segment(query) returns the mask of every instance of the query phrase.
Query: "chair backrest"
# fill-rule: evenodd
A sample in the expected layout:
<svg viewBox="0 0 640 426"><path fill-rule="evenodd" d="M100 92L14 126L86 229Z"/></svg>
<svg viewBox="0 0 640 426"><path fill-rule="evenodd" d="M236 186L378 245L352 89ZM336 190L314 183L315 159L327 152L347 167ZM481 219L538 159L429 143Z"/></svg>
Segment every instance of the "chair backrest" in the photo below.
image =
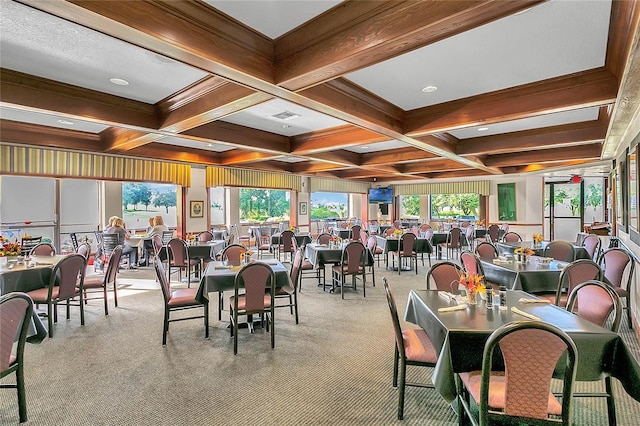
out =
<svg viewBox="0 0 640 426"><path fill-rule="evenodd" d="M163 245L167 245L169 241L173 238L173 231L163 231L162 234L162 241Z"/></svg>
<svg viewBox="0 0 640 426"><path fill-rule="evenodd" d="M91 247L89 243L85 242L79 245L75 250L75 252L83 256L88 259L89 256L91 252Z"/></svg>
<svg viewBox="0 0 640 426"><path fill-rule="evenodd" d="M396 228L390 227L386 229L385 230L384 232L385 236L389 236L393 234ZM398 227L397 229L399 229Z"/></svg>
<svg viewBox="0 0 640 426"><path fill-rule="evenodd" d="M499 236L501 228L496 224L491 224L487 230L487 238L486 236L487 241L491 241L493 243L499 242L498 241Z"/></svg>
<svg viewBox="0 0 640 426"><path fill-rule="evenodd" d="M401 247L399 247L399 253L404 256L411 256L414 250L415 243L417 238L413 233L406 233L401 236Z"/></svg>
<svg viewBox="0 0 640 426"><path fill-rule="evenodd" d="M317 243L320 244L329 244L332 235L328 233L321 233L317 238Z"/></svg>
<svg viewBox="0 0 640 426"><path fill-rule="evenodd" d="M472 241L474 239L475 235L475 228L474 226L469 224L465 228L464 226L464 230L465 236L468 242Z"/></svg>
<svg viewBox="0 0 640 426"><path fill-rule="evenodd" d="M514 232L508 232L504 234L503 240L506 242L510 243L517 242L521 242L522 240L521 236L518 233Z"/></svg>
<svg viewBox="0 0 640 426"><path fill-rule="evenodd" d="M158 256L154 261L154 265L156 273L157 279L160 285L165 303L165 305L169 303L171 296L170 284L165 272L164 267Z"/></svg>
<svg viewBox="0 0 640 426"><path fill-rule="evenodd" d="M399 320L397 308L393 295L391 292L386 278L383 277L383 284L389 308L394 331L395 342L399 355L400 360L406 358L404 343L401 326Z"/></svg>
<svg viewBox="0 0 640 426"><path fill-rule="evenodd" d="M256 240L256 245L259 247L261 245L262 241L262 234L261 229L260 227L256 227L253 231L255 240Z"/></svg>
<svg viewBox="0 0 640 426"><path fill-rule="evenodd" d="M592 260L584 259L580 259L570 263L563 269L560 275L558 288L556 296L556 305L559 304L561 292L565 290L569 293L579 284L592 280L601 280L602 274L600 266Z"/></svg>
<svg viewBox="0 0 640 426"><path fill-rule="evenodd" d="M554 371L561 356L566 352L562 392L562 424L571 424L571 407L577 352L576 345L566 333L553 325L539 321L516 321L501 326L491 334L484 347L481 390L479 406L480 424L490 424L490 418L498 417L504 420L504 416L518 416L520 422L526 422L522 419L548 419L549 390ZM505 408L504 413L489 412L489 382L495 349L498 344L503 356L505 368Z"/></svg>
<svg viewBox="0 0 640 426"><path fill-rule="evenodd" d="M301 270L304 257L303 249L301 248L296 250L292 265L290 272L290 279L294 289L294 292L297 292L297 289L300 277Z"/></svg>
<svg viewBox="0 0 640 426"><path fill-rule="evenodd" d="M431 289L431 280L433 279L435 286L437 290L451 292L455 294L459 293L459 280L463 270L459 265L449 261L445 261L433 265L426 274L427 289Z"/></svg>
<svg viewBox="0 0 640 426"><path fill-rule="evenodd" d="M106 285L115 285L117 273L119 269L120 260L122 255L123 246L117 246L113 251L109 259L108 265L104 275L103 283Z"/></svg>
<svg viewBox="0 0 640 426"><path fill-rule="evenodd" d="M200 242L205 242L212 241L214 238L212 233L208 231L204 231L199 234L198 235L197 240Z"/></svg>
<svg viewBox="0 0 640 426"><path fill-rule="evenodd" d="M360 268L364 268L366 261L365 252L365 248L363 244L359 241L352 241L345 246L342 252L341 264L346 266L345 273L356 273L362 269Z"/></svg>
<svg viewBox="0 0 640 426"><path fill-rule="evenodd" d="M96 242L98 246L102 246L103 232L99 231L94 231L94 234L96 238Z"/></svg>
<svg viewBox="0 0 640 426"><path fill-rule="evenodd" d="M114 249L118 244L118 234L106 233L102 233L102 249L104 254L108 256L111 254Z"/></svg>
<svg viewBox="0 0 640 426"><path fill-rule="evenodd" d="M418 227L416 226L414 226L411 228L411 232L417 237L419 237L420 233L420 231Z"/></svg>
<svg viewBox="0 0 640 426"><path fill-rule="evenodd" d="M544 257L552 257L553 259L565 262L573 262L575 258L575 250L572 244L566 241L553 241L546 246L544 250Z"/></svg>
<svg viewBox="0 0 640 426"><path fill-rule="evenodd" d="M372 256L374 256L376 251L377 245L377 238L374 236L369 236L367 240L367 248L370 252Z"/></svg>
<svg viewBox="0 0 640 426"><path fill-rule="evenodd" d="M507 223L503 223L500 228L504 233L510 232L509 231L509 224Z"/></svg>
<svg viewBox="0 0 640 426"><path fill-rule="evenodd" d="M433 235L434 232L432 228L429 228L424 231L423 238L427 239L430 243L431 242Z"/></svg>
<svg viewBox="0 0 640 426"><path fill-rule="evenodd" d="M351 228L350 239L354 240L359 238L360 237L360 233L362 229L363 228L359 225L353 225Z"/></svg>
<svg viewBox="0 0 640 426"><path fill-rule="evenodd" d="M16 350L15 361L22 364L25 344L30 322L27 318L32 315L33 309L33 303L31 299L27 294L18 292L13 292L0 296L0 373L7 371L14 360L12 356L13 344L17 340L18 344Z"/></svg>
<svg viewBox="0 0 640 426"><path fill-rule="evenodd" d="M477 275L484 275L480 260L477 255L469 251L464 251L460 254L460 258L463 265L464 270L468 273L473 273Z"/></svg>
<svg viewBox="0 0 640 426"><path fill-rule="evenodd" d="M29 253L31 249L32 249L36 246L41 243L42 237L43 236L40 236L36 237L23 237L21 240L21 250L23 254Z"/></svg>
<svg viewBox="0 0 640 426"><path fill-rule="evenodd" d="M603 252L600 258L600 263L604 272L603 271L604 277L611 285L629 290L632 278L634 274L634 262L630 254L625 250L621 248L610 248ZM628 278L625 287L623 281L625 272L628 268Z"/></svg>
<svg viewBox="0 0 640 426"><path fill-rule="evenodd" d="M488 242L482 242L477 245L475 250L476 254L480 257L497 258L499 254L496 247L492 243Z"/></svg>
<svg viewBox="0 0 640 426"><path fill-rule="evenodd" d="M451 247L456 248L461 246L461 236L462 232L460 228L454 227L449 232L447 239L450 246Z"/></svg>
<svg viewBox="0 0 640 426"><path fill-rule="evenodd" d="M421 224L420 230L424 232L428 230L432 229L430 225L428 224L423 224L422 226Z"/></svg>
<svg viewBox="0 0 640 426"><path fill-rule="evenodd" d="M54 266L49 287L49 293L50 297L54 286L59 286L58 295L58 299L65 300L75 296L77 287L83 288L84 277L87 258L79 254L70 254L63 258Z"/></svg>
<svg viewBox="0 0 640 426"><path fill-rule="evenodd" d="M56 254L56 250L54 246L50 243L40 243L33 247L29 253L29 255L48 256L53 256Z"/></svg>
<svg viewBox="0 0 640 426"><path fill-rule="evenodd" d="M612 331L617 332L621 321L623 308L621 300L617 293L610 286L603 282L598 280L589 280L578 285L572 290L568 297L566 309L602 327L606 326L608 320L613 312L613 316L609 326Z"/></svg>
<svg viewBox="0 0 640 426"><path fill-rule="evenodd" d="M75 251L78 249L79 245L78 239L76 233L70 233L70 239L71 239L74 250Z"/></svg>
<svg viewBox="0 0 640 426"><path fill-rule="evenodd" d="M184 240L177 238L172 238L167 244L168 253L170 265L175 266L180 266L180 267L189 265L189 260L187 244Z"/></svg>
<svg viewBox="0 0 640 426"><path fill-rule="evenodd" d="M601 242L600 238L596 235L591 234L591 235L586 236L582 242L582 244L589 255L591 259L597 262L601 246Z"/></svg>
<svg viewBox="0 0 640 426"><path fill-rule="evenodd" d="M360 232L360 241L364 244L366 245L367 244L368 236L367 232L363 230L361 231Z"/></svg>
<svg viewBox="0 0 640 426"><path fill-rule="evenodd" d="M251 312L261 311L265 309L264 297L266 291L270 291L271 297L271 306L274 306L273 297L275 293L275 275L270 266L264 263L257 262L250 263L242 267L235 276L234 287L234 312L238 312L238 301L240 294L240 289L244 288L245 304L245 312Z"/></svg>
<svg viewBox="0 0 640 426"><path fill-rule="evenodd" d="M241 264L242 257L242 253L244 253L248 250L245 246L238 244L232 244L224 248L222 252L221 259L228 261L228 263L232 265L236 265L236 266Z"/></svg>
<svg viewBox="0 0 640 426"><path fill-rule="evenodd" d="M399 220L395 220L393 224L393 227L396 229L401 229L402 225L400 221Z"/></svg>
<svg viewBox="0 0 640 426"><path fill-rule="evenodd" d="M293 237L295 239L295 235L293 231L289 230L286 230L281 233L280 242L280 243L282 247L281 251L286 252L292 253L293 251L293 247L291 242Z"/></svg>
<svg viewBox="0 0 640 426"><path fill-rule="evenodd" d="M152 238L152 244L155 256L158 256L164 244L163 243L162 238L161 236L156 234Z"/></svg>
<svg viewBox="0 0 640 426"><path fill-rule="evenodd" d="M466 220L464 221L460 224L461 229L462 228L466 228L470 226L471 225L470 221Z"/></svg>

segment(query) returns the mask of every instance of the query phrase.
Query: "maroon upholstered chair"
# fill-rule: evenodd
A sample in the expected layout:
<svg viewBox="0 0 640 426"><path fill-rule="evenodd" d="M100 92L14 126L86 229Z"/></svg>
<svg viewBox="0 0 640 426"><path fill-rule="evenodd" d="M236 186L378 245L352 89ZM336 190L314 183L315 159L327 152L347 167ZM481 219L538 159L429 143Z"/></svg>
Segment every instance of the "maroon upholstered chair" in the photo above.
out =
<svg viewBox="0 0 640 426"><path fill-rule="evenodd" d="M319 285L320 283L321 272L320 268L315 268L315 264L311 263L309 259L305 258L304 253L304 248L298 247L296 238L294 236L291 240L292 245L296 254L300 250L302 250L302 258L300 268L300 276L298 281L295 281L299 284L299 288L301 291L301 285L304 275L312 276L317 279ZM292 261L295 262L295 259Z"/></svg>
<svg viewBox="0 0 640 426"><path fill-rule="evenodd" d="M214 240L214 237L212 233L208 231L204 231L199 234L198 233L197 240L200 242L206 242Z"/></svg>
<svg viewBox="0 0 640 426"><path fill-rule="evenodd" d="M487 425L496 423L505 424L511 420L512 424L571 424L572 418L571 413L577 351L575 344L565 332L554 326L540 321L517 321L503 325L491 334L485 345L483 356L483 366L481 371L464 372L458 374L460 423L464 425L466 418L473 420L473 424ZM564 375L562 382L562 399L560 403L550 390L554 370L564 353L568 353L562 364ZM492 371L494 351L499 346L504 362L504 371ZM471 397L478 407L479 423L471 409Z"/></svg>
<svg viewBox="0 0 640 426"><path fill-rule="evenodd" d="M375 236L371 236L366 239L366 243L367 253L364 254L368 257L371 256L371 264L368 270L371 272L373 287L375 287L375 256L378 251L377 240ZM383 252L380 248L380 254Z"/></svg>
<svg viewBox="0 0 640 426"><path fill-rule="evenodd" d="M242 254L248 250L245 246L238 244L233 244L227 246L222 252L222 261L227 261L231 265L237 266L241 264Z"/></svg>
<svg viewBox="0 0 640 426"><path fill-rule="evenodd" d="M163 267L162 262L155 260L154 265L157 278L161 288L164 300L164 310L163 333L162 345L166 345L166 339L170 322L204 318L205 334L205 338L209 338L209 315L208 298L201 302L196 299L198 288L179 289L171 292L169 281ZM203 315L183 317L172 319L170 317L171 312L193 309L203 308Z"/></svg>
<svg viewBox="0 0 640 426"><path fill-rule="evenodd" d="M53 256L56 254L56 250L54 246L50 243L40 243L33 247L29 253L29 255L34 256Z"/></svg>
<svg viewBox="0 0 640 426"><path fill-rule="evenodd" d="M499 254L496 247L492 243L484 241L486 242L481 242L476 246L475 253L480 257L493 258L497 258Z"/></svg>
<svg viewBox="0 0 640 426"><path fill-rule="evenodd" d="M560 275L557 290L555 294L545 297L545 295L538 296L548 299L557 306L564 307L567 305L567 296L579 284L592 280L601 280L602 274L600 266L591 260L585 259L580 259L571 263L564 268Z"/></svg>
<svg viewBox="0 0 640 426"><path fill-rule="evenodd" d="M177 238L173 238L167 243L168 257L168 261L169 281L173 269L177 269L179 282L182 278L182 269L186 270L186 274L188 286L190 288L191 278L191 268L199 264L199 260L195 259L190 259L187 244L184 240Z"/></svg>
<svg viewBox="0 0 640 426"><path fill-rule="evenodd" d="M416 274L418 273L417 266L417 254L414 249L415 245L416 237L413 233L404 233L401 237L399 242L397 251L390 251L392 258L392 267L395 268L395 263L396 257L398 260L398 274L400 274L402 267L402 259L407 258L414 263Z"/></svg>
<svg viewBox="0 0 640 426"><path fill-rule="evenodd" d="M504 234L503 241L508 243L512 243L521 242L522 240L521 236L518 233L514 232L508 232Z"/></svg>
<svg viewBox="0 0 640 426"><path fill-rule="evenodd" d="M295 313L295 320L298 325L298 302L297 295L298 285L301 278L302 264L304 259L303 248L298 248L295 254L290 272L290 277L291 285L276 288L276 292L274 298L275 304L274 308L289 307L292 315ZM284 304L278 302L283 299L288 299L288 303Z"/></svg>
<svg viewBox="0 0 640 426"><path fill-rule="evenodd" d="M278 259L280 259L283 254L286 261L287 252L292 260L294 255L295 251L291 241L295 236L294 232L290 230L286 230L281 233L280 238L280 242L278 246Z"/></svg>
<svg viewBox="0 0 640 426"><path fill-rule="evenodd" d="M579 316L602 327L606 327L608 322L612 331L617 332L621 321L623 308L621 300L617 293L608 284L595 280L590 280L577 285L569 294L567 304L567 310L575 313ZM574 393L574 397L605 397L607 402L609 425L616 425L616 419L614 392L612 392L612 383L611 376L607 375L604 379L605 385L605 392L596 393L592 392L584 393Z"/></svg>
<svg viewBox="0 0 640 426"><path fill-rule="evenodd" d="M352 241L346 245L342 251L341 263L332 267L332 275L333 291L336 285L340 286L342 299L344 299L344 289L346 285L346 276L352 276L352 287L355 291L356 287L356 276L362 276L363 286L363 296L366 297L366 250L363 244L358 241Z"/></svg>
<svg viewBox="0 0 640 426"><path fill-rule="evenodd" d="M582 245L585 249L593 261L597 262L601 247L601 242L600 238L596 235L591 234L584 238Z"/></svg>
<svg viewBox="0 0 640 426"><path fill-rule="evenodd" d="M80 310L81 325L84 325L84 305L80 300L83 292L86 260L81 254L70 254L62 259L55 265L51 274L49 285L45 288L33 290L27 293L36 304L47 304L47 310L49 337L53 337L53 322L57 322L57 304L66 301L67 309L67 319L69 319L71 300L78 297Z"/></svg>
<svg viewBox="0 0 640 426"><path fill-rule="evenodd" d="M328 233L321 233L317 238L317 243L320 244L329 244L332 235Z"/></svg>
<svg viewBox="0 0 640 426"><path fill-rule="evenodd" d="M366 231L362 230L360 232L360 240L364 245L368 245L367 244L368 235Z"/></svg>
<svg viewBox="0 0 640 426"><path fill-rule="evenodd" d="M626 299L626 304L625 308L627 312L627 318L629 323L629 327L633 329L630 306L632 284L632 279L634 275L635 264L633 259L627 251L621 248L611 248L602 253L599 260L602 268L605 281L612 285L618 296L622 299Z"/></svg>
<svg viewBox="0 0 640 426"><path fill-rule="evenodd" d="M360 233L362 229L360 225L353 225L350 230L350 240L356 240L360 238Z"/></svg>
<svg viewBox="0 0 640 426"><path fill-rule="evenodd" d="M501 229L500 228L497 224L493 224L488 227L488 228L486 233L484 237L480 237L475 239L476 243L478 244L482 242L489 242L494 244L498 242L499 237Z"/></svg>
<svg viewBox="0 0 640 426"><path fill-rule="evenodd" d="M367 242L367 246L371 252L374 260L377 261L378 266L380 266L380 256L384 253L383 249L378 246L377 244L377 240L376 236L373 235L368 237Z"/></svg>
<svg viewBox="0 0 640 426"><path fill-rule="evenodd" d="M398 315L397 307L386 278L383 278L383 283L391 316L394 332L395 339L394 362L393 386L398 388L398 404L397 419L403 420L405 390L407 386L433 388L433 384L426 384L406 381L406 366L435 367L438 357L438 353L429 339L425 331L421 329L410 329L402 330Z"/></svg>
<svg viewBox="0 0 640 426"><path fill-rule="evenodd" d="M447 241L439 244L441 250L446 250L447 258L448 260L450 251L452 256L455 251L460 251L462 243L461 238L462 233L461 229L456 227L457 228L452 228L449 232L447 236Z"/></svg>
<svg viewBox="0 0 640 426"><path fill-rule="evenodd" d="M544 257L551 257L556 260L566 262L573 262L575 259L575 250L572 244L568 242L564 241L553 241L547 245L544 250Z"/></svg>
<svg viewBox="0 0 640 426"><path fill-rule="evenodd" d="M120 259L122 254L122 246L117 246L112 253L104 275L93 275L85 276L84 283L84 288L83 299L86 305L87 300L99 299L103 299L105 315L108 315L108 289L110 286L113 290L115 307L118 307L117 292L117 286L116 279L119 268ZM99 296L91 297L92 294L99 294Z"/></svg>
<svg viewBox="0 0 640 426"><path fill-rule="evenodd" d="M275 347L274 320L275 296L276 292L275 281L275 275L270 266L264 263L256 262L248 264L241 268L236 275L234 283L234 294L230 299L230 318L232 326L230 331L234 341L234 354L237 354L238 328L238 317L241 315L247 315L260 314L262 320L262 324L266 324L267 331L271 330L271 349ZM239 293L244 287L244 294Z"/></svg>
<svg viewBox="0 0 640 426"><path fill-rule="evenodd" d="M484 275L480 261L478 257L473 253L469 251L463 251L460 256L461 261L464 269L467 273L472 273L478 275Z"/></svg>
<svg viewBox="0 0 640 426"><path fill-rule="evenodd" d="M459 280L463 270L459 265L449 261L445 261L436 264L430 268L426 275L427 289L431 289L431 281L433 280L436 290L450 292L455 294L459 294Z"/></svg>
<svg viewBox="0 0 640 426"><path fill-rule="evenodd" d="M20 424L27 421L27 408L24 375L24 352L29 324L28 318L33 314L33 302L27 294L15 292L0 296L0 379L15 372L16 376L16 384L1 384L0 388L15 388L17 393ZM15 354L13 352L14 342L17 338L17 342Z"/></svg>
<svg viewBox="0 0 640 426"><path fill-rule="evenodd" d="M254 230L255 234L257 249L258 259L262 258L262 253L266 252L270 254L272 253L272 248L270 242L270 237L265 241L262 237L261 229L257 228Z"/></svg>

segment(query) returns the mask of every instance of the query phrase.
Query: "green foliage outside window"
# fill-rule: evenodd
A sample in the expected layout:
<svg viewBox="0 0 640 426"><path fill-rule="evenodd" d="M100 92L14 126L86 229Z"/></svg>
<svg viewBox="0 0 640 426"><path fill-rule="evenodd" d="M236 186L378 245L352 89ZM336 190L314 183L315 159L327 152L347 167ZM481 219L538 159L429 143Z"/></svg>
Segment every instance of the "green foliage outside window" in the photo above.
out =
<svg viewBox="0 0 640 426"><path fill-rule="evenodd" d="M479 194L470 193L468 194L437 194L431 195L431 219L447 219L462 216L479 216Z"/></svg>
<svg viewBox="0 0 640 426"><path fill-rule="evenodd" d="M311 210L310 209L311 219L325 219L346 218L348 215L348 194L343 193L315 192L312 193L310 198Z"/></svg>
<svg viewBox="0 0 640 426"><path fill-rule="evenodd" d="M262 189L251 189L241 188L239 194L239 201L240 217L241 221L250 222L263 222L270 218L278 220L284 220L289 218L290 202L287 191L282 190Z"/></svg>
<svg viewBox="0 0 640 426"><path fill-rule="evenodd" d="M404 195L400 197L401 199L402 212L401 217L420 217L420 199L419 195Z"/></svg>
<svg viewBox="0 0 640 426"><path fill-rule="evenodd" d="M122 217L130 229L146 229L148 226L148 218L153 216L160 215L164 218L164 221L167 226L175 226L176 222L176 205L177 199L176 192L177 190L175 185L150 183L122 183L122 206L123 208Z"/></svg>

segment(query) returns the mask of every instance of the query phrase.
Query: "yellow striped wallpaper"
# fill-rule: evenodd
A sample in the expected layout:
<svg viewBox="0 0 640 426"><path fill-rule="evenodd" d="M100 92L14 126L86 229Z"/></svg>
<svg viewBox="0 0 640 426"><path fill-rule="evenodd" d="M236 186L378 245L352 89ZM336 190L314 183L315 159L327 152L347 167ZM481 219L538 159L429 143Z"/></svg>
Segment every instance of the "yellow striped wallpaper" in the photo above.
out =
<svg viewBox="0 0 640 426"><path fill-rule="evenodd" d="M413 184L395 185L394 190L395 195L415 195L438 194L454 194L477 193L481 195L489 195L490 187L489 181L485 180L479 181L468 181L448 182Z"/></svg>
<svg viewBox="0 0 640 426"><path fill-rule="evenodd" d="M356 193L368 193L368 189L372 186L368 183L336 179L312 177L310 179L310 185L309 192L333 192Z"/></svg>
<svg viewBox="0 0 640 426"><path fill-rule="evenodd" d="M302 187L302 176L291 174L244 169L208 166L206 170L206 187L226 186L256 188L287 189L297 191L301 191Z"/></svg>

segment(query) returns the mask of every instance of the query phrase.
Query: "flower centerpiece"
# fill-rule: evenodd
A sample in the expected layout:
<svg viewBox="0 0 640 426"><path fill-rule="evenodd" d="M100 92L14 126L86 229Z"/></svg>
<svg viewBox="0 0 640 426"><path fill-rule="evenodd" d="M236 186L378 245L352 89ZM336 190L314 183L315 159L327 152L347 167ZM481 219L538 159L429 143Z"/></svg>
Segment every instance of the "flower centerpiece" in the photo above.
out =
<svg viewBox="0 0 640 426"><path fill-rule="evenodd" d="M399 238L401 237L403 233L402 229L394 229L393 233L394 237Z"/></svg>
<svg viewBox="0 0 640 426"><path fill-rule="evenodd" d="M535 233L533 235L533 241L535 246L540 245L543 240L543 236L541 234Z"/></svg>
<svg viewBox="0 0 640 426"><path fill-rule="evenodd" d="M290 226L289 229L290 231L294 232L296 231L296 227L294 226Z"/></svg>
<svg viewBox="0 0 640 426"><path fill-rule="evenodd" d="M482 220L478 220L475 222L475 226L478 228L480 228L484 226L484 221Z"/></svg>
<svg viewBox="0 0 640 426"><path fill-rule="evenodd" d="M253 254L253 252L249 250L240 253L240 259L242 264L247 264L251 262L251 257Z"/></svg>
<svg viewBox="0 0 640 426"><path fill-rule="evenodd" d="M12 243L3 237L0 236L0 256L18 256L22 254L21 244L17 242Z"/></svg>
<svg viewBox="0 0 640 426"><path fill-rule="evenodd" d="M467 294L469 304L474 305L476 304L476 295L480 292L484 292L485 290L483 279L484 277L475 273L469 272L463 272L460 276L459 280L459 284L465 287Z"/></svg>
<svg viewBox="0 0 640 426"><path fill-rule="evenodd" d="M530 256L536 253L535 252L529 248L524 247L520 247L514 250L514 255L515 255L518 262L522 263L526 263L529 256Z"/></svg>

